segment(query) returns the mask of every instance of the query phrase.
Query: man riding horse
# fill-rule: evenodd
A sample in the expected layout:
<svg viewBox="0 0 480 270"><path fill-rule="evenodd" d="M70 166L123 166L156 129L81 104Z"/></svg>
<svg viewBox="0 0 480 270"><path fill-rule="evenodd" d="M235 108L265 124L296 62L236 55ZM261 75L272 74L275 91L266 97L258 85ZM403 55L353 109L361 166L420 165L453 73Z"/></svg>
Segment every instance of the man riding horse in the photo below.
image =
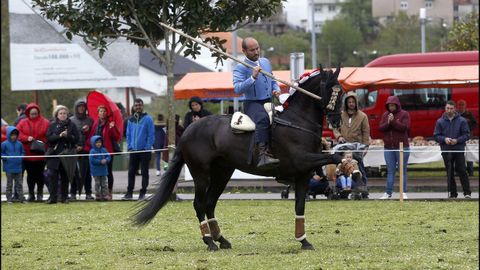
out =
<svg viewBox="0 0 480 270"><path fill-rule="evenodd" d="M277 96L280 94L280 89L276 81L259 72L262 70L272 73L272 68L268 59L259 57L260 49L258 42L254 38L248 37L242 41L242 51L246 57L245 62L255 67L253 70L244 65L238 64L233 71L233 81L235 93L244 95L245 99L244 104L245 113L252 119L255 124L255 129L254 140L258 150L258 160L257 167L271 166L279 164L279 160L274 158L270 152L269 148L270 142L270 120L268 115L264 108L264 104L270 101L272 93Z"/></svg>

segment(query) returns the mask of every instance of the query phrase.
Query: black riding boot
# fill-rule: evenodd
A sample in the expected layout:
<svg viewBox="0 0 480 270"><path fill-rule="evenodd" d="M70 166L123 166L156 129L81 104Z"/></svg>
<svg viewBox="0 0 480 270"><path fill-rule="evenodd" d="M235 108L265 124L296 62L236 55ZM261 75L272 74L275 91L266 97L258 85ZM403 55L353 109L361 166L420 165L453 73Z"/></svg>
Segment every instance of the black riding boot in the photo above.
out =
<svg viewBox="0 0 480 270"><path fill-rule="evenodd" d="M265 143L259 143L258 145L258 149L259 153L257 167L258 168L262 167L267 166L277 165L280 161L280 160L273 158L272 154L269 152L268 145Z"/></svg>

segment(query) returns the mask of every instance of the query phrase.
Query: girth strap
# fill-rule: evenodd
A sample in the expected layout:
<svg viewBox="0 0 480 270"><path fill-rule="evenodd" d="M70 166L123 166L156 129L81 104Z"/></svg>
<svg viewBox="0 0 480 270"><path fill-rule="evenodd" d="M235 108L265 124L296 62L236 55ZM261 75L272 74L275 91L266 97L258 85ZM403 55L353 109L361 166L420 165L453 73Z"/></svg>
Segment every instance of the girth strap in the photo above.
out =
<svg viewBox="0 0 480 270"><path fill-rule="evenodd" d="M293 128L298 129L302 131L306 132L313 135L318 138L321 139L321 135L319 135L316 133L310 130L300 126L296 125L289 121L282 119L278 117L275 117L273 120L274 123L277 124L290 127ZM320 130L323 130L322 126L320 124Z"/></svg>

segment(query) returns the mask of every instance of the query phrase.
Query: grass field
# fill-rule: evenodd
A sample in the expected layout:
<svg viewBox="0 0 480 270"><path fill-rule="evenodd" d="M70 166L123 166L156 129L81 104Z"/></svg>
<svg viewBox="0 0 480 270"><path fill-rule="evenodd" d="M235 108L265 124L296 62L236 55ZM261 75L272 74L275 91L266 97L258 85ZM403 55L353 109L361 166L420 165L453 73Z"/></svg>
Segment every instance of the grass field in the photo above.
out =
<svg viewBox="0 0 480 270"><path fill-rule="evenodd" d="M132 212L135 202L124 202L92 203L82 202L54 205L36 204L1 204L1 231L2 269L348 269L478 269L479 233L479 202L428 202L408 201L401 204L397 201L307 201L306 226L309 241L316 247L316 251L302 251L298 242L293 239L294 221L293 201L219 201L217 209L217 216L224 235L233 244L233 249L208 252L201 239L191 201L169 203L146 228L140 229L131 226L127 218Z"/></svg>

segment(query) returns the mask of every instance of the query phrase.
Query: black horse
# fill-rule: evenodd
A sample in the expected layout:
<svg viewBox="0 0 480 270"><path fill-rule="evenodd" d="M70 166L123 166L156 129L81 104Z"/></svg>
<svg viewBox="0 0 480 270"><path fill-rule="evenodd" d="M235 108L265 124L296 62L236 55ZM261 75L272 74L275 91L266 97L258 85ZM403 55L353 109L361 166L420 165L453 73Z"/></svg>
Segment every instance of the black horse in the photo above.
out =
<svg viewBox="0 0 480 270"><path fill-rule="evenodd" d="M257 168L256 155L252 155L251 146L252 132L237 134L233 133L230 124L231 117L215 115L203 118L190 125L183 134L168 169L162 177L157 190L133 217L134 223L138 225L144 225L151 221L158 211L168 202L183 166L186 162L193 177L195 188L194 206L204 241L209 250L218 250L214 241L220 242L220 248L231 248L231 244L221 234L215 215L215 208L218 200L235 169L256 175L273 176L279 179L286 179L295 185L295 239L301 242L303 249L313 249L312 245L307 241L304 226L305 199L308 187L308 182L313 170L329 163L340 163L340 156L322 153L321 139L323 119L326 113L329 123L334 127L338 127L340 120L340 109L343 92L337 80L340 68L335 71L319 69L300 81L300 87L321 97L320 101L297 91L287 99L288 106L276 116L271 131L272 153L280 160L279 167Z"/></svg>

